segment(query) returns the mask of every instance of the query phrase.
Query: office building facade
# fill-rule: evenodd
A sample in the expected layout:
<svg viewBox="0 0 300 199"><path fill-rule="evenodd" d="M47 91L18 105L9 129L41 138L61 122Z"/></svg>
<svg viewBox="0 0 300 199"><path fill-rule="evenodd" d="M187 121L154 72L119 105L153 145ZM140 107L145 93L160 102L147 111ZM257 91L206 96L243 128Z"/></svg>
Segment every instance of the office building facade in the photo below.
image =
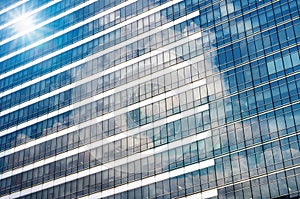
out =
<svg viewBox="0 0 300 199"><path fill-rule="evenodd" d="M12 0L1 3L0 8L0 198L100 198L111 199L154 198L298 198L300 194L300 44L300 0L52 0Z"/></svg>

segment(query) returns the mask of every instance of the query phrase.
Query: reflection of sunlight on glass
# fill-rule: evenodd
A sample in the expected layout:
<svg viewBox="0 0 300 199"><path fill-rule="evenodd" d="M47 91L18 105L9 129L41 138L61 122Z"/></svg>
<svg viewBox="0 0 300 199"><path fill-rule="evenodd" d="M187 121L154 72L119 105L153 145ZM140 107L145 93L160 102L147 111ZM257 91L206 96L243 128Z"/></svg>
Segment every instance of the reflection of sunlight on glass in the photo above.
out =
<svg viewBox="0 0 300 199"><path fill-rule="evenodd" d="M21 16L15 20L19 21L15 24L15 28L18 33L22 34L26 34L30 32L34 29L34 21L31 17L25 16Z"/></svg>

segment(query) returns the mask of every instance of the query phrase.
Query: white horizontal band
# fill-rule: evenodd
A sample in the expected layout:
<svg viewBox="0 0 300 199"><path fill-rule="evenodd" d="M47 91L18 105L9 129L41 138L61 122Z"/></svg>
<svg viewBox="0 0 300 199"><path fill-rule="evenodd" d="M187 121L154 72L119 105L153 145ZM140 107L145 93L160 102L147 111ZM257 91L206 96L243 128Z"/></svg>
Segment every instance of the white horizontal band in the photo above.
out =
<svg viewBox="0 0 300 199"><path fill-rule="evenodd" d="M25 122L19 124L8 129L6 129L0 132L0 137L6 135L15 131L26 127L47 119L69 111L90 103L97 100L102 99L109 96L119 92L135 86L139 84L139 83L143 83L149 81L154 78L167 74L173 71L175 71L169 68L167 68L152 74L146 76L115 88L109 90L99 94L70 105L60 109L52 112L48 112L47 115L43 115ZM140 102L135 104L130 106L131 107L132 106L132 109L128 107L123 108L113 112L115 113L120 112L124 113L130 110L135 110L137 107L144 103ZM180 66L176 68L182 68L189 65L188 61L177 65L178 66ZM197 84L198 83L193 83L183 86L182 88L187 89L191 89L193 85ZM171 96L172 94L175 91L171 91L172 93L167 93L160 94L165 97L167 96ZM146 104L151 101L154 102L154 99L160 99L157 97L159 96L148 99ZM206 80L204 79L202 80L197 81L201 85L205 84ZM179 91L180 88L176 89L174 89ZM124 111L123 109L125 109L125 112Z"/></svg>
<svg viewBox="0 0 300 199"><path fill-rule="evenodd" d="M76 67L86 62L86 60L91 60L96 57L96 55L91 55L91 56L73 63L65 66L54 71L32 80L20 85L13 88L0 93L0 98L1 98L12 93L34 84L41 81L58 74ZM145 55L133 59L129 61L110 68L104 71L100 72L101 77L107 74L108 74L120 69L147 58L151 55L153 55L153 52L151 52L144 54ZM160 28L156 28L159 30L153 30L143 34L145 38L146 37L151 33L155 33L164 29L170 27L170 25L175 25L182 22L182 21L187 20L194 17L197 13L199 16L199 12L198 11L188 15L166 24ZM174 46L173 44L169 44L158 50L160 51L157 52L162 52L166 49L170 49ZM190 40L194 39L201 37L201 33L197 33L195 38L192 35L188 37ZM115 50L115 46L114 46L105 50L106 53ZM121 43L119 47L120 47L124 46L128 44L128 41L124 41L126 42ZM104 53L104 51L99 52L101 53L97 53L97 57ZM176 42L175 43L175 44L179 45L181 44L176 43L182 41L180 40ZM140 35L139 38L143 38ZM139 58L143 56L143 59ZM98 73L98 77L100 77L99 75Z"/></svg>
<svg viewBox="0 0 300 199"><path fill-rule="evenodd" d="M121 135L117 136L112 136L112 137L79 147L52 157L47 158L19 168L0 174L0 178L1 180L18 174L24 172L34 169L53 162L58 161L85 151L89 151L90 150L124 138L129 137L128 135L124 136ZM211 131L205 131L207 132L200 133L196 135L190 136L183 139L168 143L168 144L164 145L138 153L116 160L109 162L94 168L97 170L102 169L100 170L105 170L105 168L111 168L111 165L114 165L114 167L121 165L129 161L130 162L155 154L168 150L176 148L176 147L185 145L207 138L211 136Z"/></svg>
<svg viewBox="0 0 300 199"><path fill-rule="evenodd" d="M141 59L136 60L134 59L128 62L120 64L116 66L114 66L104 71L100 72L100 74L95 74L79 81L60 88L51 92L30 100L28 101L8 109L4 110L0 112L0 117L9 113L25 107L40 101L68 90L82 84L86 83L110 73L114 72L123 68L129 65L128 63L132 63L132 62L136 63L136 62ZM172 70L176 70L184 67L203 59L203 56L198 57L193 59L176 65L171 68ZM16 90L18 88L29 86L28 84L33 84L33 81L35 82L45 78L46 75L47 79L51 75L55 72L55 73L62 72L61 70L58 70L41 77L34 80L30 82L23 84L15 88L8 91ZM163 52L167 50L171 49L175 46L174 44L170 44L158 50L146 54L144 55L150 56L148 55L153 56ZM169 69L165 69L164 68L165 73L159 72L157 72L148 76L148 77L153 76L165 74L170 71L165 71L166 70L171 70ZM189 41L189 37L187 39L176 42L176 45L180 45ZM74 62L72 66L76 66L83 62L81 61L75 63ZM70 65L63 69L70 69ZM196 35L198 36L196 37L201 37L201 33ZM191 36L190 38L191 38L195 39L196 38ZM146 56L142 56L140 57L144 57ZM132 81L131 83L128 84L132 84ZM6 91L5 93L2 94L6 94ZM137 81L139 80L134 80Z"/></svg>
<svg viewBox="0 0 300 199"><path fill-rule="evenodd" d="M197 163L196 163L163 173L150 177L145 178L132 182L113 188L84 197L89 199L106 197L112 195L124 192L125 191L148 185L153 183L162 181L171 178L179 176L184 174L189 173L215 165L214 159L211 159ZM27 195L33 193L65 183L93 174L97 173L102 170L108 169L102 165L100 166L89 169L67 176L48 182L39 185L20 191L16 192L12 194L1 197L1 199L8 198L15 198ZM124 164L124 162L119 162L120 165Z"/></svg>
<svg viewBox="0 0 300 199"><path fill-rule="evenodd" d="M21 5L27 2L28 1L30 0L22 0L4 9L0 10L0 15L1 15L19 6L20 5Z"/></svg>
<svg viewBox="0 0 300 199"><path fill-rule="evenodd" d="M218 190L216 189L211 189L213 190L208 190L203 192L194 194L184 197L178 198L181 199L209 199L207 198L217 197L218 195Z"/></svg>
<svg viewBox="0 0 300 199"><path fill-rule="evenodd" d="M126 41L101 51L92 55L92 57L97 57L108 53L111 52L116 49L119 49L126 46L127 45L139 40L140 40L149 36L149 35L153 35L161 31L169 28L176 25L193 18L200 15L199 11L195 11L195 12L189 14L178 19L163 25L162 26L141 34L136 37L126 40ZM186 37L189 41L201 37L201 32L198 32L198 34L191 35L188 37ZM157 50L154 51L156 52L160 52L163 50L159 49ZM164 47L163 47L161 48L166 48Z"/></svg>
<svg viewBox="0 0 300 199"><path fill-rule="evenodd" d="M0 30L1 30L11 25L20 21L25 18L37 13L57 3L61 1L62 0L54 0L34 10L23 15L18 17L18 18L12 20L7 23L0 26ZM0 46L3 45L8 42L12 40L10 39L15 37L13 36L7 39L0 42Z"/></svg>
<svg viewBox="0 0 300 199"><path fill-rule="evenodd" d="M180 114L173 115L151 123L129 130L125 132L114 135L103 140L100 140L93 143L88 144L82 147L66 152L70 156L74 154L94 148L106 144L128 137L135 135L141 132L146 131L153 128L161 126L168 123L173 122L179 119L203 112L209 109L208 103L199 107L179 113ZM79 129L98 123L99 118L94 119L63 130L46 136L32 141L14 148L8 150L0 153L1 157L20 151L53 139L67 134ZM33 163L36 164L45 164L51 162L60 158L64 158L63 152L61 156L60 155L48 158L49 159L38 161L41 163ZM1 175L3 179L11 175L17 174L14 172L19 172L17 168L15 171L9 171ZM205 135L209 132L202 134L196 135L196 139L205 139L201 137Z"/></svg>
<svg viewBox="0 0 300 199"><path fill-rule="evenodd" d="M81 198L88 199L101 198L106 197L124 192L138 188L144 186L152 184L156 182L158 182L171 178L179 176L184 174L189 173L215 165L215 163L214 159L210 159L205 161L187 166L177 169L160 174L150 177L144 178L140 180L132 182L113 188L96 193L93 194L88 196L83 197Z"/></svg>
<svg viewBox="0 0 300 199"><path fill-rule="evenodd" d="M97 1L98 0L89 0L85 2L58 15L54 17L42 22L42 23L35 25L31 28L25 31L19 32L19 33L8 38L0 42L0 45L3 45L20 37L44 26L50 23L59 19L72 13ZM52 2L59 2L62 0L56 0ZM26 15L23 17L22 15L22 18L30 16L31 15ZM20 20L19 18L18 20Z"/></svg>
<svg viewBox="0 0 300 199"><path fill-rule="evenodd" d="M172 1L167 3L150 10L139 15L114 26L98 33L79 41L56 51L44 56L22 66L0 75L0 79L2 79L16 73L28 68L34 65L42 62L56 56L81 45L91 41L99 37L115 30L121 27L125 26L142 18L150 15L161 10L179 2L183 0L174 0Z"/></svg>
<svg viewBox="0 0 300 199"><path fill-rule="evenodd" d="M0 62L2 62L14 56L24 52L35 47L47 42L53 39L84 25L101 17L111 13L121 8L133 3L137 1L138 0L129 0L114 7L104 11L100 13L85 20L67 28L54 34L50 36L40 40L25 47L2 57L0 58ZM46 22L49 23L69 14L83 7L83 5L88 6L84 4L82 4L78 6L59 15L58 15L54 18L52 18L38 25L35 29L39 28L45 25ZM85 3L94 3L91 1L89 1Z"/></svg>
<svg viewBox="0 0 300 199"><path fill-rule="evenodd" d="M67 107L55 111L48 114L23 123L19 124L18 125L2 131L0 132L0 136L2 136L13 132L17 130L31 125L37 122L41 121L59 114L73 109L74 107L78 107L79 104L90 103L91 99L89 98L82 101L85 101L83 102L78 102L77 105L71 105ZM174 47L187 42L191 40L189 38L185 38L177 42L173 43L165 47L164 50L171 48L171 49ZM111 90L110 90L103 93L99 94L100 98L96 96L92 99L96 100L112 94L117 91L116 88ZM156 51L151 51L150 56L156 55L162 52L161 50L154 50ZM145 54L143 56L137 57L142 60L148 57L149 55ZM126 63L129 64L127 63L133 64L130 62L137 61L135 60L131 60ZM125 67L126 64L121 64L118 66L123 65L120 67ZM115 70L116 67L111 68L107 70ZM197 34L199 38L200 36L201 38L201 34ZM150 77L144 77L146 79ZM169 70L166 72L170 72ZM128 84L132 84L132 82ZM125 86L128 85L127 83Z"/></svg>
<svg viewBox="0 0 300 199"><path fill-rule="evenodd" d="M129 111L129 110L133 110L161 100L167 98L165 97L170 97L183 92L191 89L194 84L197 84L202 85L206 84L206 80L204 79L203 79L196 82L188 84L181 87L173 90L145 100L135 104L128 106L130 107L125 107L115 111L106 114L98 117L95 119L98 123L99 122L115 117L115 116L123 114ZM13 147L12 149L10 149L0 153L0 157L2 157L5 155L16 152L16 149L15 151ZM69 109L65 109L65 110L56 111L53 113L58 114L60 114L66 112L64 111L69 111ZM20 149L25 147L29 147L32 146L28 143L25 143L23 147L19 146L15 147ZM27 125L31 125L33 123L37 121L37 119L33 119L35 120L29 121ZM78 102L81 104L76 104L73 106L66 107L69 108L69 107L73 108L77 106L82 105L82 102ZM204 110L196 109L200 112L204 111L205 110L209 107L204 105ZM94 100L87 100L86 102L88 103ZM185 116L184 112L180 114L182 115L180 116ZM47 119L47 115L41 117L45 117L43 119ZM59 133L60 136L64 135L62 134L64 133ZM171 117L167 119L168 121L169 119L175 116L171 116ZM82 128L82 124L77 124L81 126ZM89 123L89 121L86 122Z"/></svg>
<svg viewBox="0 0 300 199"><path fill-rule="evenodd" d="M142 56L136 58L127 62L120 64L114 67L107 70L102 74L106 73L106 71L111 70L115 71L125 67L149 57L152 53L153 52L148 52L150 53L147 53ZM16 151L23 150L25 145L21 145L16 147L15 148L9 149L3 152L0 152L0 157L13 153ZM50 137L48 136L40 138L31 142L27 143L28 147L32 145L33 147L33 145L41 143L49 139L52 135L51 133ZM175 44L171 44L165 47L163 50L165 50L172 47L177 45L177 42L173 43ZM198 59L199 62L199 57L196 57L189 61L189 63L192 63ZM75 130L67 131L69 130L63 130L64 133L66 131L66 134ZM62 135L62 132L60 132L60 135ZM44 138L46 138L47 139L43 141ZM16 127L14 127L15 129L13 130L16 130ZM204 58L201 55L202 59ZM6 135L5 131L1 131L4 132ZM196 34L199 35L200 37L200 34ZM177 65L181 66L180 64ZM13 131L12 129L11 133ZM71 129L73 129L72 127ZM82 124L81 125L82 127Z"/></svg>

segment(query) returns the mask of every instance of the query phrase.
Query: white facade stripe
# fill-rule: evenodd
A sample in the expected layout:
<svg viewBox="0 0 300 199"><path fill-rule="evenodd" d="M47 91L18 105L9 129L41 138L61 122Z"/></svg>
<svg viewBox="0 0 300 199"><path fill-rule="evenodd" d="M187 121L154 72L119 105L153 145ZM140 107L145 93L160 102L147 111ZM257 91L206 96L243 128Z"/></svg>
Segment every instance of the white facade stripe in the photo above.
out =
<svg viewBox="0 0 300 199"><path fill-rule="evenodd" d="M54 0L38 8L27 13L23 15L22 16L21 18L19 17L10 21L7 23L0 26L0 30L1 30L11 25L20 21L25 18L37 13L61 1L62 0ZM12 40L10 39L15 37L13 36L14 37L9 37L9 38L0 42L0 45L2 45L10 41ZM7 42L6 41L7 39Z"/></svg>
<svg viewBox="0 0 300 199"><path fill-rule="evenodd" d="M115 167L121 165L127 162L132 162L139 159L155 154L172 149L177 148L175 147L186 145L207 138L211 136L211 131L207 131L194 135L175 141L169 143L161 146L138 153L113 161L105 163L105 164L97 167L99 171L101 171L111 167L112 164ZM104 145L124 138L124 136L120 135L118 136L113 136L109 138L102 140L97 141L93 143L85 145L49 158L41 160L37 162L6 172L0 175L0 179L4 179L20 173L28 171L59 160L69 157L73 155L99 147Z"/></svg>
<svg viewBox="0 0 300 199"><path fill-rule="evenodd" d="M188 173L216 165L214 159L210 159L197 163L193 164L177 169L173 170L160 174L132 182L113 188L99 192L83 198L100 198L105 197L123 192L129 190L148 185L157 182L161 181ZM86 170L64 177L42 184L20 191L16 192L12 194L1 197L1 199L14 198L20 197L32 193L49 188L68 182L75 180L79 178L94 174L107 169L107 166L103 165ZM117 162L121 165L126 162ZM112 165L107 165L110 166Z"/></svg>
<svg viewBox="0 0 300 199"><path fill-rule="evenodd" d="M118 70L122 68L130 65L137 62L149 57L155 51L153 51L139 57L124 63L118 65L107 70L105 71L109 71L112 70L111 72ZM0 157L2 157L6 155L4 154L9 154L14 153L14 150L18 150L18 149L22 150L24 145L22 145L17 147L16 147L12 149L9 149L3 152L0 152ZM18 128L14 127L9 131L12 132L14 131ZM198 59L199 62L199 58L194 58L193 61L191 59L191 63L192 63ZM3 133L6 134L9 134L5 132L8 130L5 130L1 132ZM172 48L174 44L176 46L177 41L172 45ZM40 140L42 140L46 137L42 137L44 138L37 139ZM71 132L75 130L72 128L69 128L74 130L68 131ZM29 145L36 145L31 142L30 142L31 144ZM34 142L38 142L37 144L39 143L36 139ZM166 45L166 48L163 50L168 49ZM48 141L48 136L46 136L47 138ZM0 132L0 136L2 136L1 134ZM199 35L200 37L200 34L196 34ZM52 94L55 95L55 94L56 93ZM168 46L170 46L169 44ZM89 126L88 124L87 126ZM41 141L43 142L45 141ZM202 58L203 60L203 57Z"/></svg>
<svg viewBox="0 0 300 199"><path fill-rule="evenodd" d="M0 11L0 15L1 15L19 6L29 1L30 0L22 0L18 2L12 5L11 5L8 7L1 10Z"/></svg>
<svg viewBox="0 0 300 199"><path fill-rule="evenodd" d="M86 38L66 47L49 54L35 60L22 66L12 70L4 74L0 75L0 79L2 79L16 73L28 68L34 65L42 62L58 55L74 48L93 40L94 39L99 37L126 25L157 12L163 9L179 2L183 0L174 0L172 1L167 3L150 10L139 15L114 26L98 33L89 37Z"/></svg>
<svg viewBox="0 0 300 199"><path fill-rule="evenodd" d="M137 134L140 132L148 130L165 124L169 122L172 122L182 118L190 116L208 110L209 108L208 104L207 104L188 110L175 115L170 116L154 122L129 130L125 132L114 135L105 139L107 144L108 143L113 142L117 140ZM98 117L98 118L91 120L85 122L52 134L36 139L33 140L22 145L7 150L0 153L0 157L1 157L20 151L25 149L42 143L67 134L72 132L86 127L97 123L101 121L101 117ZM95 147L100 143L96 142L95 143L91 143L91 147Z"/></svg>
<svg viewBox="0 0 300 199"><path fill-rule="evenodd" d="M42 22L43 23L38 24L34 26L30 29L24 32L20 32L17 34L4 40L0 42L0 45L3 45L20 37L26 34L42 27L52 22L70 14L73 12L74 12L95 2L98 0L90 0L66 11L54 17ZM25 14L24 18L25 17L27 17L33 14ZM62 0L56 0L52 2L59 2ZM42 11L40 10L39 10L37 11ZM35 13L37 13L36 11ZM20 20L19 18L18 20Z"/></svg>
<svg viewBox="0 0 300 199"><path fill-rule="evenodd" d="M96 100L97 100L110 95L112 94L134 86L138 83L143 83L150 80L154 77L158 77L174 71L185 67L196 62L203 60L203 56L199 56L201 57L198 57L188 61L182 62L170 68L167 68L144 77L132 81L104 92L95 96L93 96L95 101ZM18 105L0 112L0 117L15 111L48 98L83 84L89 82L102 76L103 75L96 74L92 76L90 76L75 83L70 84L64 87L58 89L51 92L38 97L31 100ZM202 79L201 81L197 81L192 84L190 84L191 88L194 88L202 85Z"/></svg>
<svg viewBox="0 0 300 199"><path fill-rule="evenodd" d="M119 4L119 5L104 11L98 14L78 23L65 29L54 34L50 36L40 40L25 47L2 57L0 58L0 62L2 62L14 56L24 52L28 50L38 46L51 40L64 34L84 25L94 20L111 13L121 8L131 4L137 1L138 0L128 0L123 3ZM78 8L76 7L68 11L46 21L41 24L37 25L36 29L40 28L41 26L46 25L45 23L49 21L54 21L65 16L70 13L69 12L73 12L83 7L81 6L83 5L79 5ZM90 2L85 2L88 3L92 3ZM62 15L64 16L60 16L60 15Z"/></svg>
<svg viewBox="0 0 300 199"><path fill-rule="evenodd" d="M3 97L17 91L34 84L41 81L58 74L76 67L86 62L86 60L90 60L105 53L115 50L115 47L111 47L103 51L102 51L96 54L90 56L86 58L65 66L54 71L20 85L13 88L0 93L0 97ZM139 57L129 61L110 68L104 71L100 72L101 77L102 76L110 73L125 67L120 67L123 66L129 66L129 65L137 62L143 60ZM163 28L158 28L159 30L160 31L164 29L172 26L182 22L183 21L195 17L195 15L199 15L199 11L192 13L177 20L164 25ZM158 32L157 30L153 30L143 34L145 36L143 37L138 36L140 37L138 38L143 38L149 35ZM175 46L171 44L170 44L159 50L159 52L161 52L167 49L171 49L172 48L168 46ZM197 34L196 37L192 36L189 36L190 40L198 38L202 37L201 36L201 34ZM125 46L129 43L126 41L120 44L119 43L119 47ZM147 53L142 57L146 57L153 54L153 52L149 52L151 53ZM180 41L175 42L175 45L176 44L182 40L178 40ZM132 39L133 42L137 39ZM99 78L99 73L98 76Z"/></svg>
<svg viewBox="0 0 300 199"><path fill-rule="evenodd" d="M102 99L113 94L126 89L134 86L137 85L137 82L140 83L150 80L153 78L157 77L159 77L152 74L142 78L116 88L112 89L91 97L65 107L55 111L47 113L47 115L43 115L25 122L17 125L8 129L6 129L0 132L0 137L6 135L15 131L26 127L47 119L69 111L90 103L97 100ZM128 107L122 108L118 110L114 111L108 114L110 114L119 115L128 112L128 110L134 110L134 109L142 107L142 105L147 105L153 103L157 101L171 96L175 94L173 89L172 91L153 97L141 102L137 103L134 104ZM179 92L181 91L185 91L191 89L193 85L193 83L192 83L176 89L175 90ZM166 74L174 70L167 69L162 70L154 74L161 75ZM206 79L196 81L202 85L206 84Z"/></svg>
<svg viewBox="0 0 300 199"><path fill-rule="evenodd" d="M188 173L212 166L214 166L215 162L214 159L210 159L205 161L187 166L177 169L160 174L156 175L152 177L145 178L140 180L129 183L110 189L87 196L81 198L88 199L99 198L106 197L134 189L151 184L165 180L170 178L179 176Z"/></svg>
<svg viewBox="0 0 300 199"><path fill-rule="evenodd" d="M115 117L115 116L123 114L131 110L133 110L159 101L168 97L170 97L182 92L190 90L193 86L195 84L203 85L206 84L206 79L203 79L196 82L188 84L176 89L159 95L134 104L106 114L98 117L96 120L99 122ZM101 98L105 96L101 94L99 94L99 95L85 100L61 109L57 111L52 112L47 115L42 116L21 124L22 128L29 126L37 122L38 121L42 121L46 119L68 111L85 104L91 103L95 97L101 96ZM5 134L11 133L16 129L11 127L10 131L3 131L1 135L2 136L7 135ZM112 92L108 92L109 94Z"/></svg>

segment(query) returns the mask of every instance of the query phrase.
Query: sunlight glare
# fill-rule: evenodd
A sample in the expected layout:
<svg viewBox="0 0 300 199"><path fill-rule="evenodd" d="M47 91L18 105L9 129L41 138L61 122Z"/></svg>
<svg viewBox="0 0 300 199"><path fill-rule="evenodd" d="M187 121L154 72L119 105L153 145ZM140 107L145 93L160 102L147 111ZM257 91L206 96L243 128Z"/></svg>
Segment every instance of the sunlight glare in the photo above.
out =
<svg viewBox="0 0 300 199"><path fill-rule="evenodd" d="M17 20L16 26L15 26L17 31L21 34L26 34L30 32L34 29L34 23L33 19L27 16L20 16Z"/></svg>

